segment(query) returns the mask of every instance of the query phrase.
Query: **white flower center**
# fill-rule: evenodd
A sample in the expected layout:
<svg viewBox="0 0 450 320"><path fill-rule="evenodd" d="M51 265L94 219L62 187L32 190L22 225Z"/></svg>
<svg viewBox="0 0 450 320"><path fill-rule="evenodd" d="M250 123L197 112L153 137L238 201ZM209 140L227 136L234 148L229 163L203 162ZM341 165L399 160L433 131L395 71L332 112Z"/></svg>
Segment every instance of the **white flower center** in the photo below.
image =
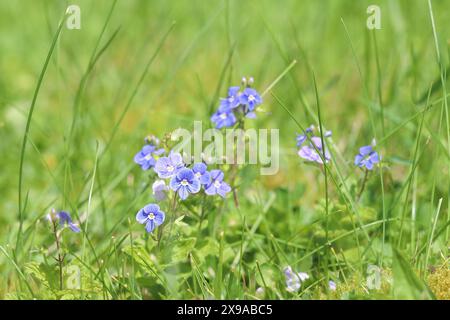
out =
<svg viewBox="0 0 450 320"><path fill-rule="evenodd" d="M230 97L229 100L229 102L233 102L234 101L234 97Z"/></svg>
<svg viewBox="0 0 450 320"><path fill-rule="evenodd" d="M168 165L170 166L167 166L167 171L169 172L173 172L174 171L174 167L172 165Z"/></svg>
<svg viewBox="0 0 450 320"><path fill-rule="evenodd" d="M148 154L143 158L148 161L152 158L151 154Z"/></svg>
<svg viewBox="0 0 450 320"><path fill-rule="evenodd" d="M222 113L220 116L220 118L224 120L225 119L227 118L227 114L226 113Z"/></svg>
<svg viewBox="0 0 450 320"><path fill-rule="evenodd" d="M195 176L198 178L202 177L201 176L201 174L202 173L199 172L195 173Z"/></svg>
<svg viewBox="0 0 450 320"><path fill-rule="evenodd" d="M248 101L251 102L255 100L256 100L254 96L250 94L248 97Z"/></svg>
<svg viewBox="0 0 450 320"><path fill-rule="evenodd" d="M188 185L189 184L187 180L185 179L184 178L181 182L181 185L184 186Z"/></svg>
<svg viewBox="0 0 450 320"><path fill-rule="evenodd" d="M217 188L219 188L221 186L221 182L217 180L214 182L214 187Z"/></svg>
<svg viewBox="0 0 450 320"><path fill-rule="evenodd" d="M148 218L149 220L153 220L155 217L154 213L149 213Z"/></svg>

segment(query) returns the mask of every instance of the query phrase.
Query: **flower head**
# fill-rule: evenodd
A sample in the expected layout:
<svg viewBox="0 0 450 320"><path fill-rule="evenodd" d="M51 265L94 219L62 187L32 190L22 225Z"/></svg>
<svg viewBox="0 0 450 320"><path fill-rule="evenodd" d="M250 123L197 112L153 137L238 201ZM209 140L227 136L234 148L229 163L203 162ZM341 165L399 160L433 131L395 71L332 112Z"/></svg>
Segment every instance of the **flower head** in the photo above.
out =
<svg viewBox="0 0 450 320"><path fill-rule="evenodd" d="M297 134L297 147L301 147L303 144L307 139L307 135L313 131L312 127L308 127L302 134Z"/></svg>
<svg viewBox="0 0 450 320"><path fill-rule="evenodd" d="M199 180L202 185L205 185L210 183L211 179L210 174L207 170L207 165L201 162L194 164L194 165L192 169L195 175Z"/></svg>
<svg viewBox="0 0 450 320"><path fill-rule="evenodd" d="M219 109L217 112L212 115L211 120L213 122L216 124L216 128L219 129L225 127L229 127L233 126L236 122L237 121L235 116L233 112L231 111L227 111L221 112Z"/></svg>
<svg viewBox="0 0 450 320"><path fill-rule="evenodd" d="M143 208L139 210L136 216L136 220L141 224L145 224L145 228L147 232L151 233L155 228L163 223L165 218L165 212L161 211L159 206L155 204L148 204Z"/></svg>
<svg viewBox="0 0 450 320"><path fill-rule="evenodd" d="M234 86L229 88L227 98L221 98L220 101L219 111L222 112L229 112L233 109L237 107L239 104L239 91L240 87L238 86Z"/></svg>
<svg viewBox="0 0 450 320"><path fill-rule="evenodd" d="M356 155L355 158L354 164L360 167L364 167L368 170L372 170L375 164L380 162L379 161L379 156L377 152L373 150L372 146L368 145L369 146L364 146L359 149L359 154Z"/></svg>
<svg viewBox="0 0 450 320"><path fill-rule="evenodd" d="M320 164L324 164L323 163L322 157L324 157L326 163L330 160L330 155L327 149L325 147L325 153L323 153L322 142L321 138L317 137L312 137L311 140L311 144L302 146L298 153L299 156L304 159L308 161L315 162ZM320 156L319 154L317 151L320 151Z"/></svg>
<svg viewBox="0 0 450 320"><path fill-rule="evenodd" d="M301 272L298 273L293 271L291 267L287 266L284 270L284 272L286 279L286 286L287 291L292 292L296 292L300 289L301 285L301 282L303 282L309 279L309 275L307 273Z"/></svg>
<svg viewBox="0 0 450 320"><path fill-rule="evenodd" d="M328 284L329 284L329 290L334 291L336 291L337 286L335 282L331 280L330 280Z"/></svg>
<svg viewBox="0 0 450 320"><path fill-rule="evenodd" d="M169 178L175 175L179 169L184 168L184 164L180 153L171 152L168 157L162 157L157 160L154 169L160 178Z"/></svg>
<svg viewBox="0 0 450 320"><path fill-rule="evenodd" d="M161 201L165 199L166 197L166 193L169 189L164 180L157 180L153 183L152 188L152 192L154 197L157 201Z"/></svg>
<svg viewBox="0 0 450 320"><path fill-rule="evenodd" d="M49 215L48 213L47 219L51 221L51 222L55 221L59 221L60 226L63 227L67 225L69 229L76 233L78 233L81 231L79 227L75 224L73 222L71 217L69 213L65 211L62 211L56 212L53 208L52 211Z"/></svg>
<svg viewBox="0 0 450 320"><path fill-rule="evenodd" d="M142 170L147 170L155 165L156 161L152 155L156 150L156 147L152 145L148 144L143 147L134 157L134 162L141 166Z"/></svg>
<svg viewBox="0 0 450 320"><path fill-rule="evenodd" d="M208 195L213 195L218 194L222 197L225 198L226 194L231 191L231 187L225 182L223 181L224 175L222 171L220 170L211 170L210 174L211 178L211 182L205 187L205 193Z"/></svg>
<svg viewBox="0 0 450 320"><path fill-rule="evenodd" d="M248 112L250 112L254 111L256 107L262 103L262 99L258 92L254 89L248 87L243 90L239 97L240 104L247 106Z"/></svg>
<svg viewBox="0 0 450 320"><path fill-rule="evenodd" d="M198 178L197 178L192 170L187 168L183 168L178 171L176 175L173 176L170 182L170 188L176 192L177 192L181 199L184 200L187 198L190 193L194 194L200 191L201 184Z"/></svg>

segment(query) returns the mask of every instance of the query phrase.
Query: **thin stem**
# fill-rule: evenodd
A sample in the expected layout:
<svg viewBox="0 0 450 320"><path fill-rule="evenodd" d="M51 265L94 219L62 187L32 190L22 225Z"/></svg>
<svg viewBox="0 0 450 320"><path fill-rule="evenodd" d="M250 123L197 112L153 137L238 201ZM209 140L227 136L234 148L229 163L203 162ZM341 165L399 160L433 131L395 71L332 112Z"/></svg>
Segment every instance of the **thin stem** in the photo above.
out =
<svg viewBox="0 0 450 320"><path fill-rule="evenodd" d="M60 290L64 289L63 288L63 265L65 256L61 253L61 249L60 240L57 233L57 223L56 221L52 221L53 229L53 235L54 235L57 248L57 258L54 259L58 262L59 270L59 276Z"/></svg>
<svg viewBox="0 0 450 320"><path fill-rule="evenodd" d="M362 194L365 189L366 183L367 183L369 170L365 169L365 172L362 184L360 189L358 193L356 198L356 202L359 202L360 198Z"/></svg>

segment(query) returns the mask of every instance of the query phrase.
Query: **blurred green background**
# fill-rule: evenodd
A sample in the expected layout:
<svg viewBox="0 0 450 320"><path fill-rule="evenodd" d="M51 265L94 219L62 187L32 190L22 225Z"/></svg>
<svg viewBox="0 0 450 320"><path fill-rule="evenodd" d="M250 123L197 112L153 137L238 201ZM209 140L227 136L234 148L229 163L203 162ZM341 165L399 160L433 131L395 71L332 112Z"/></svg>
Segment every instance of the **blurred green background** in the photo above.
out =
<svg viewBox="0 0 450 320"><path fill-rule="evenodd" d="M80 217L86 210L90 179L95 161L97 141L101 151L108 141L147 62L174 21L175 25L152 64L97 169L96 187L103 188L102 197L95 194L96 207L90 222L95 241L101 242L104 235L125 216L131 219L149 194L137 194L145 175L131 162L147 134L154 134L160 137L178 127L192 128L192 120L209 121L209 108L218 106L216 91L222 96L226 95L227 86L239 84L242 76L254 76L257 90L262 91L295 59L299 63L272 89L304 127L316 123L305 107L305 103L316 111L312 70L316 76L324 126L333 131L333 141L341 155L341 170L349 181L360 179L360 173L351 165L359 146L370 144L374 136L371 126L369 108L373 113L377 140L385 139L379 148L386 162L385 189L387 206L391 205L407 178L413 158L420 117L404 122L424 108L428 89L435 82L430 101L437 101L442 97L433 31L426 1L351 1L347 0L299 1L155 1L119 0L103 37L102 44L118 29L118 33L95 65L82 96L70 151L67 156L67 141L74 114L74 97L111 6L112 1L10 1L0 0L0 244L14 246L18 227L18 180L20 149L32 96L59 20L70 3L81 7L81 30L63 29L45 76L37 101L24 162L23 193L27 198L24 228L34 224L53 207L76 209ZM257 119L248 122L251 127L280 129L281 167L277 176L260 177L250 170L247 174L256 180L243 178L249 192L258 192L264 199L273 190L283 190L293 196L288 203L277 198L280 216L272 219L293 222L288 226L275 227L274 233L284 240L299 232L298 226L313 219L317 204L323 197L323 181L318 170L301 164L295 146L296 124L269 94ZM446 219L448 196L448 151L445 122L440 103L426 113L420 146L423 153L415 182L414 211L427 231L438 199L443 198L441 219ZM448 65L449 1L433 1L434 15L443 67ZM366 204L380 216L380 187L376 175L366 192ZM372 4L380 5L382 29L372 32L366 28L367 7ZM381 127L378 89L381 90L385 129ZM10 268L0 255L0 272ZM38 229L36 240L45 235L44 229ZM392 212L393 217L402 213L402 207ZM234 47L231 63L227 64L228 56ZM39 240L34 241L29 248L39 247ZM411 202L406 200L409 217ZM377 72L376 49L380 67ZM335 190L330 197L340 197ZM114 230L127 230L128 225ZM363 78L358 74L358 62ZM353 44L357 59L352 53Z"/></svg>

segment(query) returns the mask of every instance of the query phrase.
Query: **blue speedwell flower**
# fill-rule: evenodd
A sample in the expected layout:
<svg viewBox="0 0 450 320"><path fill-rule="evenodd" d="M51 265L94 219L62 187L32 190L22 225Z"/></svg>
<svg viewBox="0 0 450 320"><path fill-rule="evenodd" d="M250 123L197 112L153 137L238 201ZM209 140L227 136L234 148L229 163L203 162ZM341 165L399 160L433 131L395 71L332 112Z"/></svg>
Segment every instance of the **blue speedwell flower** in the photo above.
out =
<svg viewBox="0 0 450 320"><path fill-rule="evenodd" d="M176 174L178 170L184 167L184 165L181 154L175 152L171 152L168 157L162 157L157 160L155 165L154 170L158 175L161 178L168 178L172 177Z"/></svg>
<svg viewBox="0 0 450 320"><path fill-rule="evenodd" d="M134 157L134 162L141 166L142 170L147 170L155 165L156 161L153 156L152 154L156 151L156 147L152 145L148 144L150 145L145 145Z"/></svg>
<svg viewBox="0 0 450 320"><path fill-rule="evenodd" d="M364 146L359 149L359 154L356 155L355 158L354 164L362 168L363 167L367 168L368 170L372 170L375 164L379 163L379 156L377 152L373 150L372 146L368 145L369 146Z"/></svg>
<svg viewBox="0 0 450 320"><path fill-rule="evenodd" d="M330 160L330 155L327 149L325 147L325 154L323 154L322 142L320 137L312 137L311 140L311 144L302 146L298 153L299 156L304 159L308 161L315 162L320 164L324 164L323 163L322 157L324 157L326 163ZM320 156L319 154L316 150L320 151Z"/></svg>
<svg viewBox="0 0 450 320"><path fill-rule="evenodd" d="M211 121L215 123L217 129L220 129L224 127L229 127L233 126L236 122L236 118L233 112L231 111L227 111L221 112L220 110L218 111L212 115L211 120Z"/></svg>
<svg viewBox="0 0 450 320"><path fill-rule="evenodd" d="M243 90L243 91L239 96L240 105L241 104L247 106L247 110L248 112L252 112L255 110L256 106L260 105L262 103L262 99L258 92L255 89L251 88L247 88Z"/></svg>
<svg viewBox="0 0 450 320"><path fill-rule="evenodd" d="M237 107L239 104L239 95L238 95L240 87L238 86L234 86L229 88L227 98L221 98L220 101L219 111L222 112L229 112L233 109Z"/></svg>
<svg viewBox="0 0 450 320"><path fill-rule="evenodd" d="M309 279L309 275L307 273L301 272L298 273L293 271L291 267L287 266L284 270L284 272L286 279L286 290L290 292L296 292L300 289L301 285L301 282L303 282Z"/></svg>
<svg viewBox="0 0 450 320"><path fill-rule="evenodd" d="M231 191L231 187L225 182L223 181L224 175L222 171L220 170L211 170L210 174L211 178L211 182L205 187L205 193L208 195L213 195L218 194L222 197L225 198L226 194Z"/></svg>
<svg viewBox="0 0 450 320"><path fill-rule="evenodd" d="M147 232L151 233L155 228L163 223L165 218L165 212L161 211L159 206L155 204L148 204L143 208L139 210L136 216L136 220L141 224L145 224L145 228Z"/></svg>
<svg viewBox="0 0 450 320"><path fill-rule="evenodd" d="M71 217L69 213L65 211L61 211L57 213L56 212L56 217L59 221L60 225L63 227L67 225L73 232L78 233L81 231L79 227L74 224Z"/></svg>
<svg viewBox="0 0 450 320"><path fill-rule="evenodd" d="M202 185L205 185L210 183L211 179L210 174L207 170L207 165L201 162L194 164L194 165L192 169L195 175L199 180Z"/></svg>
<svg viewBox="0 0 450 320"><path fill-rule="evenodd" d="M330 280L329 283L329 290L334 291L336 291L337 287L336 283L334 281Z"/></svg>
<svg viewBox="0 0 450 320"><path fill-rule="evenodd" d="M304 134L297 134L297 147L301 147L303 144L307 139L307 135L311 133L312 133L313 130L312 127L308 127L303 133Z"/></svg>
<svg viewBox="0 0 450 320"><path fill-rule="evenodd" d="M200 191L201 185L199 180L191 169L187 168L183 168L178 171L176 175L173 176L170 182L170 188L176 192L177 192L181 199L184 200L188 197L190 193L194 194Z"/></svg>

